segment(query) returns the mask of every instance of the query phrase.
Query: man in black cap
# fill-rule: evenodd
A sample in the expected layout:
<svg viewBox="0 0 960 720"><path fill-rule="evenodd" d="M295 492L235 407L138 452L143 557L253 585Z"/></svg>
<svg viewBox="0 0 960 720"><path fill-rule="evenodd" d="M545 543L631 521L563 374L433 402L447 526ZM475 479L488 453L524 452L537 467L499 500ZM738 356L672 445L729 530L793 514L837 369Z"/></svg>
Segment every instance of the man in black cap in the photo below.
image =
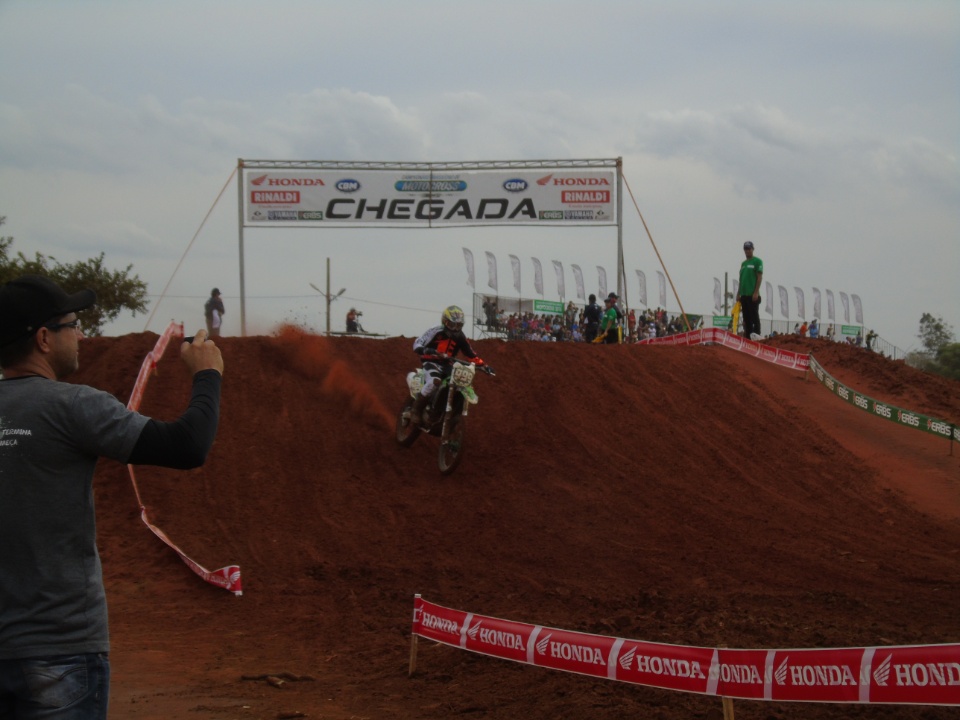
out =
<svg viewBox="0 0 960 720"><path fill-rule="evenodd" d="M610 292L605 301L605 308L600 327L600 332L597 342L601 341L605 344L620 344L620 330L619 323L621 314L616 305L620 297L614 292Z"/></svg>
<svg viewBox="0 0 960 720"><path fill-rule="evenodd" d="M204 312L208 336L211 338L219 337L222 321L222 317L225 313L224 305L221 298L221 294L218 288L213 288L209 297L204 306Z"/></svg>
<svg viewBox="0 0 960 720"><path fill-rule="evenodd" d="M744 337L759 341L761 328L759 312L761 299L760 292L764 268L762 259L754 256L754 245L752 241L746 241L743 247L746 259L742 262L739 277L739 298L743 323ZM736 334L736 327L731 331Z"/></svg>
<svg viewBox="0 0 960 720"><path fill-rule="evenodd" d="M109 685L107 606L96 540L92 482L96 463L100 455L128 464L146 464L187 469L202 465L217 433L223 361L218 347L200 330L192 343L181 344L180 355L194 379L188 410L175 422L159 422L129 410L113 396L89 386L60 382L77 369L81 331L77 313L95 304L96 296L89 288L70 295L46 277L25 275L0 287L0 472L0 718L55 718L59 720L106 719Z"/></svg>

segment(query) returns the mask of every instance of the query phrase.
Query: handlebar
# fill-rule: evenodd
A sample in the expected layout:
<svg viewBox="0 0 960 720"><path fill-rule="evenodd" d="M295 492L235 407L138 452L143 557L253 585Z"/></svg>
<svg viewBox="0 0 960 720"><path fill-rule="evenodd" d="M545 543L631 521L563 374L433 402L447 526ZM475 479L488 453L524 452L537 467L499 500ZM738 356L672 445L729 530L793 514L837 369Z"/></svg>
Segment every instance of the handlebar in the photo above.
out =
<svg viewBox="0 0 960 720"><path fill-rule="evenodd" d="M485 364L481 365L452 357L446 354L441 354L439 355L421 355L421 359L424 361L433 362L446 362L466 364L473 364L479 370L491 376L497 375L491 366Z"/></svg>

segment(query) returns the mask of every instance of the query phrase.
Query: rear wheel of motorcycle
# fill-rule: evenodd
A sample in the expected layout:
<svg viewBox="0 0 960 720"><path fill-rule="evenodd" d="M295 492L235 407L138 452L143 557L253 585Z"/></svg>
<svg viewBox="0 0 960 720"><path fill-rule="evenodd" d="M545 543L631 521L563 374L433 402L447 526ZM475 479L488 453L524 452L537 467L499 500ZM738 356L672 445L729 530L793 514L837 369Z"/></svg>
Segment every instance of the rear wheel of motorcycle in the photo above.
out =
<svg viewBox="0 0 960 720"><path fill-rule="evenodd" d="M414 402L414 398L408 397L401 408L396 420L396 440L401 446L408 447L414 443L421 431L420 426L412 423L409 417L404 416L409 414Z"/></svg>
<svg viewBox="0 0 960 720"><path fill-rule="evenodd" d="M466 418L462 416L456 416L451 420L452 424L447 442L440 445L438 460L439 469L443 475L452 473L459 464L465 448L466 426Z"/></svg>

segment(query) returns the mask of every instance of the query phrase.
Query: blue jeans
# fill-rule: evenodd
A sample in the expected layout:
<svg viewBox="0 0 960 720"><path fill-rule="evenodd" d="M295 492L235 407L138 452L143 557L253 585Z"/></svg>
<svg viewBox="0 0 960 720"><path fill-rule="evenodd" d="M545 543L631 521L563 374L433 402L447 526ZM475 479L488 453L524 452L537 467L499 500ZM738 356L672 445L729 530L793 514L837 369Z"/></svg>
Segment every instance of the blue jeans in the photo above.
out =
<svg viewBox="0 0 960 720"><path fill-rule="evenodd" d="M9 660L0 660L0 720L107 720L110 669L108 656L104 653Z"/></svg>

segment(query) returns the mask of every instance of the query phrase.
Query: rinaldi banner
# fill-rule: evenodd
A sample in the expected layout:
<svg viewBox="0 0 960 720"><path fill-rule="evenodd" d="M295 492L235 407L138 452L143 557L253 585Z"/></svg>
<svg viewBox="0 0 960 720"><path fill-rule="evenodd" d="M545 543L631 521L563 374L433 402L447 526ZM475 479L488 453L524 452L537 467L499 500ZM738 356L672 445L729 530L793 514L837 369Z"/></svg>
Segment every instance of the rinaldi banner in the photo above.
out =
<svg viewBox="0 0 960 720"><path fill-rule="evenodd" d="M617 183L615 170L569 167L462 170L404 170L401 166L382 169L282 170L252 168L244 173L245 223L252 225L356 225L418 227L486 225L576 225L601 226L617 224Z"/></svg>
<svg viewBox="0 0 960 720"><path fill-rule="evenodd" d="M960 644L820 649L739 649L690 647L595 635L511 621L448 608L431 603L416 595L414 601L412 634L443 644L502 659L623 682L678 691L749 700L844 703L960 705Z"/></svg>

